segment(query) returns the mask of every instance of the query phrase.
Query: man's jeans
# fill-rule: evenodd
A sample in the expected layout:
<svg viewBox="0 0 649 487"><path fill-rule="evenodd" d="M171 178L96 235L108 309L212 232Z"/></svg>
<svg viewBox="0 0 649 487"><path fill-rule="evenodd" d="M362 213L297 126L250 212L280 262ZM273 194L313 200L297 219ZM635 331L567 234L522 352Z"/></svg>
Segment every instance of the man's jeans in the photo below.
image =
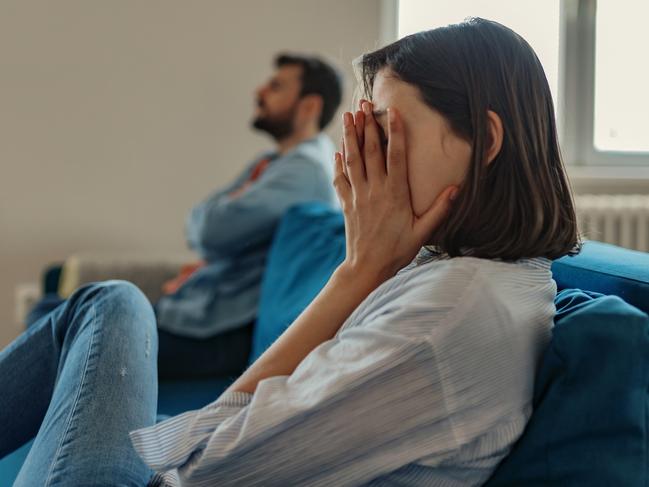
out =
<svg viewBox="0 0 649 487"><path fill-rule="evenodd" d="M14 486L145 486L153 472L139 459L130 442L129 431L155 424L157 401L157 340L155 318L151 306L141 292L131 284L116 280L82 287L71 298L38 321L0 353L0 458L37 436Z"/></svg>

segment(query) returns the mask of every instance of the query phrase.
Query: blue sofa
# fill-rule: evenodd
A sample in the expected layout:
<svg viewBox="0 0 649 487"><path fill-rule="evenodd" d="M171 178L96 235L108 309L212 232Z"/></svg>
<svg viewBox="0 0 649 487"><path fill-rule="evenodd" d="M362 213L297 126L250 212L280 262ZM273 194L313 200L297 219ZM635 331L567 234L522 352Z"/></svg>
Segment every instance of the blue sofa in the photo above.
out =
<svg viewBox="0 0 649 487"><path fill-rule="evenodd" d="M535 412L524 434L489 482L488 486L609 485L649 486L649 438L647 430L649 417L649 255L597 242L589 241L578 256L560 258L551 268L559 290L556 302L558 311L552 341L539 370L534 400ZM315 296L344 256L344 232L342 216L336 210L315 203L298 206L288 211L277 230L265 272L258 318L250 361L254 361ZM160 384L159 413L170 415L201 407L217 398L233 378L222 378L200 381L164 382ZM0 487L11 484L29 448L25 446L0 462Z"/></svg>

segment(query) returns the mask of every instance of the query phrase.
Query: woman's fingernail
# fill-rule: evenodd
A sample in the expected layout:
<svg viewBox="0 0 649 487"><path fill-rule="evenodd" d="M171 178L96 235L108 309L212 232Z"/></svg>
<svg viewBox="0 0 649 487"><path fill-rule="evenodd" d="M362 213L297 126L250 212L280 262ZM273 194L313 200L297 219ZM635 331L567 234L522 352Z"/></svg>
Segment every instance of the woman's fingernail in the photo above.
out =
<svg viewBox="0 0 649 487"><path fill-rule="evenodd" d="M362 109L366 116L367 114L367 116L371 115L371 107L369 103L370 102L363 102L362 105Z"/></svg>
<svg viewBox="0 0 649 487"><path fill-rule="evenodd" d="M393 124L395 120L395 114L393 109L391 108L387 108L388 119L388 123Z"/></svg>

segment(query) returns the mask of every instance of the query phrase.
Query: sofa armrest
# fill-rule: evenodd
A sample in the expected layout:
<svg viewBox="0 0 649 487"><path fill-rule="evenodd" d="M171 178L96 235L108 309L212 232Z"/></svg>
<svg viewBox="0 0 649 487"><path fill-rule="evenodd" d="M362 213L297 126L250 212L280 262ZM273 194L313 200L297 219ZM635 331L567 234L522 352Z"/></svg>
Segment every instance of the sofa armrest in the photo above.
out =
<svg viewBox="0 0 649 487"><path fill-rule="evenodd" d="M71 255L64 263L59 288L59 294L66 299L80 286L92 282L116 279L129 281L138 286L151 302L155 303L162 295L162 286L164 282L176 276L182 265L197 258L187 253L167 255L146 255L142 254L118 255L92 253Z"/></svg>

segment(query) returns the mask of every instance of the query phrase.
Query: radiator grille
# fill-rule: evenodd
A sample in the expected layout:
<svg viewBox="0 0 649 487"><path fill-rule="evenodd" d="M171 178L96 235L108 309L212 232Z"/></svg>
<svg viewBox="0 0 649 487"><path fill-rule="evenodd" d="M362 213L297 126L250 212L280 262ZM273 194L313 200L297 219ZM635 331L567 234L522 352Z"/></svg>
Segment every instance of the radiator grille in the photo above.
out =
<svg viewBox="0 0 649 487"><path fill-rule="evenodd" d="M601 241L636 250L649 251L649 195L580 195L575 197L575 202L579 228L584 238Z"/></svg>

